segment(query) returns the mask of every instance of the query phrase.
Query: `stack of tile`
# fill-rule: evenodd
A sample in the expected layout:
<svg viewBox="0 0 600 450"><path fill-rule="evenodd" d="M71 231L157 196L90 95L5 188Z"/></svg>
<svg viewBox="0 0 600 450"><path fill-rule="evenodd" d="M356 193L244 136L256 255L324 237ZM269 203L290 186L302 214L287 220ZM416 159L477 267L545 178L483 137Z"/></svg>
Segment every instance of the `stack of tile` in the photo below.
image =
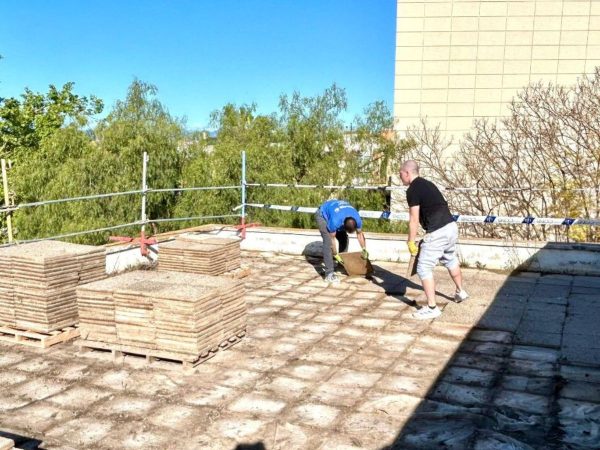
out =
<svg viewBox="0 0 600 450"><path fill-rule="evenodd" d="M13 289L14 309L14 322L5 324L24 329L46 333L76 324L78 320L75 289L80 284L105 278L105 260L104 249L100 247L74 244L57 241L41 241L37 242L0 249L3 256L2 264L4 273L9 272Z"/></svg>
<svg viewBox="0 0 600 450"><path fill-rule="evenodd" d="M5 251L0 251L0 326L4 326L8 325L11 326L15 324L14 286L12 280L12 271L9 257L5 253Z"/></svg>
<svg viewBox="0 0 600 450"><path fill-rule="evenodd" d="M245 330L246 312L243 283L229 279L178 272L135 271L127 273L77 288L77 300L80 317L80 333L84 340L126 346L131 350L158 350L171 353L176 357L184 356L195 359L209 350L217 348L219 344Z"/></svg>
<svg viewBox="0 0 600 450"><path fill-rule="evenodd" d="M114 343L118 342L115 318L115 292L119 289L126 289L129 285L138 283L148 279L145 271L132 271L113 277L107 278L103 280L79 286L76 290L80 334L83 339L109 343Z"/></svg>
<svg viewBox="0 0 600 450"><path fill-rule="evenodd" d="M221 238L207 235L185 234L172 241L160 244L158 266L159 270L185 272L217 276L240 268L241 260L240 241L236 238Z"/></svg>

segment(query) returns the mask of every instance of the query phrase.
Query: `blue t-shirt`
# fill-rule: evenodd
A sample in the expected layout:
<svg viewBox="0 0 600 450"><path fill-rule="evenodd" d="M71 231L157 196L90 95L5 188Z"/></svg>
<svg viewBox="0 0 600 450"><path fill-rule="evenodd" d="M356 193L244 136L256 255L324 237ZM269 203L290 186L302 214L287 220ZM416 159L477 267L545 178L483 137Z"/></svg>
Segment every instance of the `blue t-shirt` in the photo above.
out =
<svg viewBox="0 0 600 450"><path fill-rule="evenodd" d="M357 229L362 229L362 221L356 209L350 205L347 201L333 199L327 201L321 205L320 209L321 215L325 220L327 224L327 230L331 233L343 230L344 228L344 220L349 217L353 218L356 221Z"/></svg>

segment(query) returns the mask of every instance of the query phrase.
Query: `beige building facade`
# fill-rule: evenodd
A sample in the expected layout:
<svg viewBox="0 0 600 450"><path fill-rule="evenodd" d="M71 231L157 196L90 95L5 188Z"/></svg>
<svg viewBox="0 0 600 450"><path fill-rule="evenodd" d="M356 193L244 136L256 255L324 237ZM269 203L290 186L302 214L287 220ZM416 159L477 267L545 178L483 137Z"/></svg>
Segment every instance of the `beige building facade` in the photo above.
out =
<svg viewBox="0 0 600 450"><path fill-rule="evenodd" d="M507 105L521 88L532 82L542 81L563 84L571 84L584 73L593 73L596 66L600 66L600 0L398 0L394 106L395 126L401 135L410 126L426 118L429 125L439 125L447 137L459 138L470 129L474 118L496 118L508 114Z"/></svg>

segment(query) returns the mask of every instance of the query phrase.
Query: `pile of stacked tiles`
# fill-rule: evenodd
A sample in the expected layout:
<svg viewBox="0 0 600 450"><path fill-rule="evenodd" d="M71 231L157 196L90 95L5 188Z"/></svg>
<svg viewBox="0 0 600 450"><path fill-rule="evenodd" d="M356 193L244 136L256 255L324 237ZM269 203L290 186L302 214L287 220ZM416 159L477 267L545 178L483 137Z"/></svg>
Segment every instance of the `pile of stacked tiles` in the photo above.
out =
<svg viewBox="0 0 600 450"><path fill-rule="evenodd" d="M47 240L0 249L0 273L3 280L0 284L0 311L2 324L33 331L46 333L76 324L78 320L75 289L81 284L100 280L106 277L105 268L105 248Z"/></svg>
<svg viewBox="0 0 600 450"><path fill-rule="evenodd" d="M8 325L13 326L15 325L15 315L14 288L12 278L12 269L9 258L5 249L0 249L0 326Z"/></svg>
<svg viewBox="0 0 600 450"><path fill-rule="evenodd" d="M241 268L241 261L240 240L236 238L221 238L207 235L185 234L173 241L161 243L159 248L158 269L162 270L184 272L217 276Z"/></svg>
<svg viewBox="0 0 600 450"><path fill-rule="evenodd" d="M241 282L223 278L178 272L135 271L122 274L109 279L81 286L76 290L80 317L80 335L89 347L93 342L113 344L113 349L132 352L157 351L166 352L175 359L196 360L209 351L217 349L221 343L233 337L245 329L246 308L244 298L244 288Z"/></svg>

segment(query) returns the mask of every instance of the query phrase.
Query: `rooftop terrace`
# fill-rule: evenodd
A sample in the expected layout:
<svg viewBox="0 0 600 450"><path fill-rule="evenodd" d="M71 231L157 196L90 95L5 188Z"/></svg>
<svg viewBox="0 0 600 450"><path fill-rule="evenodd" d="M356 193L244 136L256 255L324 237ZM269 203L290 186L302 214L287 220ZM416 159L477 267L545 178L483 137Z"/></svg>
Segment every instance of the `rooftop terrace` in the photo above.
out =
<svg viewBox="0 0 600 450"><path fill-rule="evenodd" d="M472 298L459 305L449 299L454 287L442 268L435 277L444 314L434 321L420 322L409 319L416 301L424 300L419 286L405 279L406 264L377 263L375 280L346 279L338 286L326 286L317 271L321 261L282 255L246 252L243 259L253 270L246 283L249 320L247 335L241 342L189 371L175 363L158 361L148 365L144 359L129 356L114 362L110 354L97 352L80 353L72 344L62 344L45 351L0 342L0 434L15 439L19 448L70 449L160 448L195 449L348 449L419 448L496 449L561 448L588 449L600 447L600 277L524 274L512 276L464 268L465 286Z"/></svg>

